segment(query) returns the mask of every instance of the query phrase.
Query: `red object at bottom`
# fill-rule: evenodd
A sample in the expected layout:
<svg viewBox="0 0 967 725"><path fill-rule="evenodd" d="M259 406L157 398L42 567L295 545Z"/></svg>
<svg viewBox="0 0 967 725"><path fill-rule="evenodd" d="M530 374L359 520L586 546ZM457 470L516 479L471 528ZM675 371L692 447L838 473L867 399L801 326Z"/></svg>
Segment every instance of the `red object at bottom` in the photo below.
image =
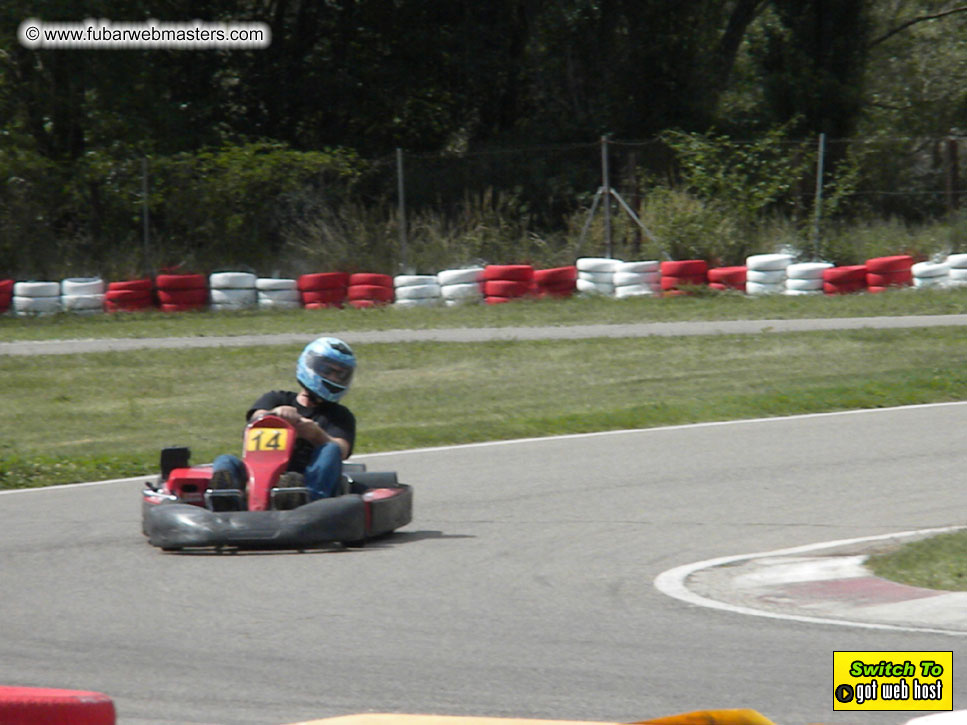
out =
<svg viewBox="0 0 967 725"><path fill-rule="evenodd" d="M116 717L113 701L106 695L94 692L39 688L0 686L0 723L7 725L59 725L68 723L72 725L114 725Z"/></svg>

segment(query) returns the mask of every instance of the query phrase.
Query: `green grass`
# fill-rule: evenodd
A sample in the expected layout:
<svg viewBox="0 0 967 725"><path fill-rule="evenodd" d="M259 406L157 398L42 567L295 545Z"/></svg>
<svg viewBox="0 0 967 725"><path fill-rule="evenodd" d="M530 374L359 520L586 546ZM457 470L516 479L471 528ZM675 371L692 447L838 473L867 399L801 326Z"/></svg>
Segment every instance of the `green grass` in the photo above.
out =
<svg viewBox="0 0 967 725"><path fill-rule="evenodd" d="M871 556L866 563L877 576L913 586L948 591L967 591L967 530L961 530L909 543L892 552Z"/></svg>
<svg viewBox="0 0 967 725"><path fill-rule="evenodd" d="M417 309L254 311L165 314L157 311L83 317L65 314L31 319L0 316L0 341L121 337L126 338L260 334L293 332L311 334L321 331L442 328L449 327L528 326L706 320L815 318L958 314L967 313L967 288L946 290L906 290L882 294L862 294L843 296L770 296L752 297L735 293L712 293L688 298L588 299L529 301L505 305L472 305L455 308Z"/></svg>

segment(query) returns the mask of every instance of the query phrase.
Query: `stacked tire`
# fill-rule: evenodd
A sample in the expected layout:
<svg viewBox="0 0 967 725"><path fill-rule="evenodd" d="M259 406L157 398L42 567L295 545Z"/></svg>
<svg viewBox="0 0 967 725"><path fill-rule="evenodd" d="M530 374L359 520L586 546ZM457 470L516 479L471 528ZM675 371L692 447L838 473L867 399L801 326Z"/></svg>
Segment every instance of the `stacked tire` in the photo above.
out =
<svg viewBox="0 0 967 725"><path fill-rule="evenodd" d="M708 282L708 286L712 289L719 291L728 291L730 290L744 292L746 291L747 270L745 266L729 266L725 267L718 267L709 269L707 273Z"/></svg>
<svg viewBox="0 0 967 725"><path fill-rule="evenodd" d="M896 255L867 259L865 266L867 271L867 291L875 293L882 292L890 288L907 287L913 285L913 276L912 267L914 263L913 257L908 255Z"/></svg>
<svg viewBox="0 0 967 725"><path fill-rule="evenodd" d="M585 295L594 296L604 296L613 297L615 293L614 276L616 270L621 263L621 260L595 257L583 257L576 260L577 277L576 284L577 291Z"/></svg>
<svg viewBox="0 0 967 725"><path fill-rule="evenodd" d="M12 302L14 284L14 280L0 280L0 314L4 314L10 309Z"/></svg>
<svg viewBox="0 0 967 725"><path fill-rule="evenodd" d="M551 298L565 298L570 297L575 293L578 271L575 265L561 267L542 269L534 271L532 292L534 296L540 299Z"/></svg>
<svg viewBox="0 0 967 725"><path fill-rule="evenodd" d="M484 267L469 267L456 269L443 270L435 276L440 287L441 296L446 306L454 306L463 304L480 302L483 298L482 282Z"/></svg>
<svg viewBox="0 0 967 725"><path fill-rule="evenodd" d="M213 272L209 277L210 305L212 310L219 311L235 311L253 308L257 305L258 293L256 288L257 276L251 273L236 271Z"/></svg>
<svg viewBox="0 0 967 725"><path fill-rule="evenodd" d="M708 282L708 266L706 260L680 260L676 261L664 261L660 263L661 278L660 282L663 295L668 296L684 295L688 293L688 287L706 286Z"/></svg>
<svg viewBox="0 0 967 725"><path fill-rule="evenodd" d="M614 289L614 296L619 299L646 296L652 296L661 292L661 276L660 265L657 260L639 261L621 262L615 267L612 278Z"/></svg>
<svg viewBox="0 0 967 725"><path fill-rule="evenodd" d="M760 254L747 257L746 262L746 292L750 295L773 294L781 294L786 291L787 269L793 261L793 256L789 254L775 253L773 254Z"/></svg>
<svg viewBox="0 0 967 725"><path fill-rule="evenodd" d="M946 262L937 262L925 261L914 264L911 269L913 276L913 284L917 289L940 288L948 286L950 276L949 273L950 268Z"/></svg>
<svg viewBox="0 0 967 725"><path fill-rule="evenodd" d="M823 271L823 292L828 295L837 295L850 294L866 290L867 284L867 269L865 265L846 265L844 266L832 267Z"/></svg>
<svg viewBox="0 0 967 725"><path fill-rule="evenodd" d="M297 286L297 280L289 278L257 278L255 285L257 296L257 306L261 309L300 309L302 305L301 296Z"/></svg>
<svg viewBox="0 0 967 725"><path fill-rule="evenodd" d="M395 302L394 307L404 308L438 306L442 300L441 287L437 280L436 275L398 275L393 278Z"/></svg>
<svg viewBox="0 0 967 725"><path fill-rule="evenodd" d="M949 270L949 277L948 284L952 287L956 287L967 286L967 254L958 253L949 255L946 260Z"/></svg>
<svg viewBox="0 0 967 725"><path fill-rule="evenodd" d="M153 281L149 278L143 278L134 280L116 281L108 283L106 292L104 305L107 312L131 312L154 308Z"/></svg>
<svg viewBox="0 0 967 725"><path fill-rule="evenodd" d="M825 262L804 262L790 264L786 269L785 294L794 296L801 295L823 295L823 274L826 269L832 268L833 264Z"/></svg>
<svg viewBox="0 0 967 725"><path fill-rule="evenodd" d="M329 272L327 273L313 273L300 275L297 280L297 289L300 293L301 301L303 307L311 310L343 307L347 295L350 275L342 272Z"/></svg>
<svg viewBox="0 0 967 725"><path fill-rule="evenodd" d="M377 273L355 273L350 276L347 291L347 300L349 305L357 309L385 306L393 302L394 298L394 285L393 278L389 275Z"/></svg>
<svg viewBox="0 0 967 725"><path fill-rule="evenodd" d="M61 310L60 296L61 290L60 283L49 281L26 281L15 283L13 287L12 306L14 313L19 316L31 316L53 314Z"/></svg>
<svg viewBox="0 0 967 725"><path fill-rule="evenodd" d="M208 276L201 274L158 274L155 279L155 286L161 310L167 312L181 312L205 309L208 302Z"/></svg>
<svg viewBox="0 0 967 725"><path fill-rule="evenodd" d="M94 278L68 278L61 281L61 307L64 311L79 314L95 314L104 312L105 290L105 283L100 277Z"/></svg>
<svg viewBox="0 0 967 725"><path fill-rule="evenodd" d="M521 264L513 264L511 265L488 265L484 267L482 278L484 301L488 304L499 304L521 299L529 295L533 284L534 270L532 266Z"/></svg>

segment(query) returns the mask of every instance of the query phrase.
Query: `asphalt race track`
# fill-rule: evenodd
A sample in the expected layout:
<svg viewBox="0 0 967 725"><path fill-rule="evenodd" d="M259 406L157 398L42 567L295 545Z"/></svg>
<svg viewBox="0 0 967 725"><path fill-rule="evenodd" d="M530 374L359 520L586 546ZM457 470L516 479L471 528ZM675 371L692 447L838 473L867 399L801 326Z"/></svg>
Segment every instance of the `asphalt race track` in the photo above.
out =
<svg viewBox="0 0 967 725"><path fill-rule="evenodd" d="M5 493L0 498L0 683L91 690L114 697L120 725L200 723L271 725L365 710L630 721L701 708L753 707L778 723L901 723L913 714L833 712L833 651L954 651L954 709L966 707L965 638L767 619L692 606L657 592L654 577L675 566L716 557L965 522L967 403L481 445L361 457L374 470L395 470L416 489L415 520L399 534L359 550L223 554L165 554L147 544L140 533L139 481Z"/></svg>

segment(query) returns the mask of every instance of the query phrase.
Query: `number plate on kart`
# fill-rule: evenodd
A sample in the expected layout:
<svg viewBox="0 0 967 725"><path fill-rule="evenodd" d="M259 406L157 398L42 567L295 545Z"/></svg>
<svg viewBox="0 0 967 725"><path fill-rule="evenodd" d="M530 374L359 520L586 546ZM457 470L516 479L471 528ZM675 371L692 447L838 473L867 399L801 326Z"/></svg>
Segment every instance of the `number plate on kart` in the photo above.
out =
<svg viewBox="0 0 967 725"><path fill-rule="evenodd" d="M246 431L245 451L270 451L285 450L287 445L288 430L283 428L251 428Z"/></svg>

